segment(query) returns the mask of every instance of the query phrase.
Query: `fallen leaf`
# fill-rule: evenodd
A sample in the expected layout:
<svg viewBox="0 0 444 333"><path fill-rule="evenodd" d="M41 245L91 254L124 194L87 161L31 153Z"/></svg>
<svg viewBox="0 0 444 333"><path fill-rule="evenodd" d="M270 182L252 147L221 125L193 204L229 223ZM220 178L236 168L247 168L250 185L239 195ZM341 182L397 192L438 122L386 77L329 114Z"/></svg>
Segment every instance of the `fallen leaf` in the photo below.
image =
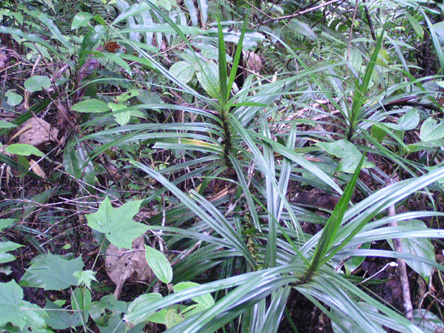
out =
<svg viewBox="0 0 444 333"><path fill-rule="evenodd" d="M46 179L46 175L42 168L41 168L37 162L32 159L29 162L31 169L34 173L44 179Z"/></svg>
<svg viewBox="0 0 444 333"><path fill-rule="evenodd" d="M9 65L9 56L5 50L1 50L0 53L0 71L6 69Z"/></svg>
<svg viewBox="0 0 444 333"><path fill-rule="evenodd" d="M114 294L118 300L122 289L126 281L146 281L151 282L153 278L153 273L148 265L145 257L144 238L142 237L137 237L132 244L132 250L123 248L119 249L111 243L106 251L105 268L110 279L116 284L116 288Z"/></svg>
<svg viewBox="0 0 444 333"><path fill-rule="evenodd" d="M247 69L255 73L260 73L261 70L263 66L262 63L260 56L253 52L249 51L243 52L244 53L243 55L246 60L247 64Z"/></svg>
<svg viewBox="0 0 444 333"><path fill-rule="evenodd" d="M58 134L58 129L54 128L51 128L51 125L43 119L33 117L22 124L21 128L18 133L19 135L19 143L27 144L31 145L35 147L41 146L51 141L56 141Z"/></svg>

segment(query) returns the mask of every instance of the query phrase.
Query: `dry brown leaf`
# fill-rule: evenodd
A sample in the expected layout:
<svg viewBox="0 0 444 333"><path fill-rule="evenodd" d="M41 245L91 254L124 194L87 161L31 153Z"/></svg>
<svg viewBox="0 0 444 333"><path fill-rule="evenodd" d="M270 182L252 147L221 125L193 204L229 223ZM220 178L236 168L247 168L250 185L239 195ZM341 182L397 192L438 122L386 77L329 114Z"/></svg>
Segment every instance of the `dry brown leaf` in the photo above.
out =
<svg viewBox="0 0 444 333"><path fill-rule="evenodd" d="M247 62L247 69L255 73L260 73L261 70L263 65L262 66L262 62L260 56L253 52L249 51L245 51L244 50L243 55Z"/></svg>
<svg viewBox="0 0 444 333"><path fill-rule="evenodd" d="M5 69L9 66L9 56L6 51L7 50L0 50L0 71L1 71Z"/></svg>
<svg viewBox="0 0 444 333"><path fill-rule="evenodd" d="M118 300L122 289L126 281L146 281L151 282L153 278L153 273L151 269L148 265L145 256L144 237L137 237L132 244L132 250L124 249L125 248L118 249L115 245L110 244L106 252L105 267L107 273L109 277L116 285L116 289L114 294Z"/></svg>
<svg viewBox="0 0 444 333"><path fill-rule="evenodd" d="M19 131L19 143L32 145L36 147L41 146L51 141L55 141L58 135L58 129L54 128L51 129L51 125L42 119L34 117L24 122Z"/></svg>
<svg viewBox="0 0 444 333"><path fill-rule="evenodd" d="M37 162L32 159L29 162L31 169L34 173L44 179L46 179L46 175L42 168L41 168Z"/></svg>

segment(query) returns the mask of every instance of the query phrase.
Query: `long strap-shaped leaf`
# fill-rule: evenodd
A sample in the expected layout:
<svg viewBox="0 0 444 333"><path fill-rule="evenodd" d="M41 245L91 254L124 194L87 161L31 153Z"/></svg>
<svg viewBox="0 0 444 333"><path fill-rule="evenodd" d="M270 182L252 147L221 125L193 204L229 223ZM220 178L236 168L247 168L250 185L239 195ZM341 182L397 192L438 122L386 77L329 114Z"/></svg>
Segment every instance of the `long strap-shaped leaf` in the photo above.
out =
<svg viewBox="0 0 444 333"><path fill-rule="evenodd" d="M362 156L358 166L339 201L335 208L322 232L321 236L317 245L309 268L306 276L309 281L313 274L326 260L325 256L333 243L337 233L341 225L343 218L348 207L358 179L365 156Z"/></svg>
<svg viewBox="0 0 444 333"><path fill-rule="evenodd" d="M360 84L357 81L357 87L354 93L353 97L351 113L349 117L349 129L347 137L350 140L352 136L355 129L356 121L358 121L361 113L361 108L364 103L370 82L377 60L382 44L384 37L384 29L379 38L376 46L366 70L363 80Z"/></svg>
<svg viewBox="0 0 444 333"><path fill-rule="evenodd" d="M228 246L236 249L245 259L251 267L255 268L256 264L249 251L245 243L224 216L208 201L196 193L193 193L194 200L179 189L158 172L136 161L129 161L134 165L158 181L169 190L184 204L226 240Z"/></svg>

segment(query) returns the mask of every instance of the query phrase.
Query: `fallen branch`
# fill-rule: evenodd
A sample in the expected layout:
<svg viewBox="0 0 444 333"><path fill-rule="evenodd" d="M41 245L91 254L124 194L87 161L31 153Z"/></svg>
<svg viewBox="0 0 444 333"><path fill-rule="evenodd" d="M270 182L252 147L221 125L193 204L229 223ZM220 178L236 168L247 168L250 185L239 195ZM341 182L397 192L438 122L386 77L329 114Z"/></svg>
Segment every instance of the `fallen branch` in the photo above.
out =
<svg viewBox="0 0 444 333"><path fill-rule="evenodd" d="M409 283L408 278L407 270L405 260L399 257L397 260L399 276L401 285L401 289L405 314L406 318L413 323L413 309L411 300ZM397 252L402 253L402 245L399 238L394 238L392 239L394 250ZM395 205L394 204L388 207L388 216L391 217L396 215ZM396 227L398 222L392 221L389 225Z"/></svg>

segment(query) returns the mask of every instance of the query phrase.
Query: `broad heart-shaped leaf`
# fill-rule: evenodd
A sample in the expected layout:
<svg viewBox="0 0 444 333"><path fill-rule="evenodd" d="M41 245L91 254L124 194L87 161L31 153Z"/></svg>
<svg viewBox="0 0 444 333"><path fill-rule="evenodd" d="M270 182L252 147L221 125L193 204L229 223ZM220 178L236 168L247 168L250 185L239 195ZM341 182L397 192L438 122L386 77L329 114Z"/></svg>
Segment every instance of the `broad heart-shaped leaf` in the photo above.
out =
<svg viewBox="0 0 444 333"><path fill-rule="evenodd" d="M316 145L328 152L330 154L343 160L338 164L336 171L342 171L348 173L353 173L356 169L363 154L357 149L355 145L344 139L342 139L337 141L329 143L321 142L317 143ZM375 166L374 163L365 160L363 164L363 168L371 168Z"/></svg>
<svg viewBox="0 0 444 333"><path fill-rule="evenodd" d="M146 251L146 259L148 264L158 279L165 283L170 283L173 277L173 273L172 268L170 263L163 253L151 247L145 245Z"/></svg>
<svg viewBox="0 0 444 333"><path fill-rule="evenodd" d="M171 66L169 70L171 74L175 76L178 79L186 84L192 80L195 74L195 70L194 65L191 64L185 61L179 61Z"/></svg>
<svg viewBox="0 0 444 333"><path fill-rule="evenodd" d="M157 293L152 293L148 294L144 294L135 299L129 306L127 313L130 313L137 310L142 307L146 306L148 304L156 301L162 298L162 295ZM135 322L139 323L144 321L148 321L157 323L161 324L165 324L166 309L164 309L154 313L154 314L150 313L146 313L142 316L136 318Z"/></svg>
<svg viewBox="0 0 444 333"><path fill-rule="evenodd" d="M422 258L427 259L431 261L435 261L435 252L434 247L429 239L425 238L402 238L400 240L402 247L402 252L405 253L415 255ZM434 268L418 260L405 259L405 261L414 271L422 276L425 280L427 284ZM398 224L400 226L409 226L426 230L428 229L423 221L417 220L408 220L406 221L399 221ZM393 249L393 243L390 239L389 244Z"/></svg>
<svg viewBox="0 0 444 333"><path fill-rule="evenodd" d="M27 90L32 93L33 92L42 91L40 90L48 89L51 85L50 79L46 76L41 76L37 75L31 77L24 82L24 85Z"/></svg>
<svg viewBox="0 0 444 333"><path fill-rule="evenodd" d="M217 98L220 92L219 77L218 66L213 62L202 62L201 64L202 68L198 67L196 74L198 80L204 90L213 98Z"/></svg>
<svg viewBox="0 0 444 333"><path fill-rule="evenodd" d="M127 108L125 104L108 103L108 105L113 112L119 112L114 115L114 116L117 123L122 126L126 125L130 120L131 116L131 111L121 111Z"/></svg>
<svg viewBox="0 0 444 333"><path fill-rule="evenodd" d="M168 329L184 321L184 317L180 314L176 312L178 311L175 309L168 309L165 318L165 322L166 326Z"/></svg>
<svg viewBox="0 0 444 333"><path fill-rule="evenodd" d="M72 106L72 110L83 113L102 113L110 110L110 108L107 103L104 102L96 99L89 99L80 102Z"/></svg>
<svg viewBox="0 0 444 333"><path fill-rule="evenodd" d="M15 89L10 89L12 90L8 90L5 95L7 98L7 103L12 106L15 106L21 103L23 99L23 97L15 92Z"/></svg>
<svg viewBox="0 0 444 333"><path fill-rule="evenodd" d="M31 261L31 265L26 272L20 281L20 285L24 287L31 287L42 288L46 290L57 290L64 289L73 285L77 285L77 281L73 274L77 271L81 271L84 266L81 256L71 260L66 260L61 256L48 253L49 254L43 254L36 257Z"/></svg>
<svg viewBox="0 0 444 333"><path fill-rule="evenodd" d="M426 142L439 139L444 137L444 122L437 123L433 118L427 118L429 119L425 120L421 127L420 132L420 137L421 141L425 141Z"/></svg>
<svg viewBox="0 0 444 333"><path fill-rule="evenodd" d="M11 154L13 154L21 156L27 156L34 155L39 157L43 157L44 153L42 152L37 148L31 145L27 144L11 144L5 148L5 151Z"/></svg>
<svg viewBox="0 0 444 333"><path fill-rule="evenodd" d="M96 213L86 215L88 222L88 226L95 230L105 234L105 235L110 242L118 248L124 248L131 249L133 240L141 235L148 230L147 226L133 221L132 219L139 211L142 200L129 202L123 205L119 208L113 208L108 197L106 197L100 206Z"/></svg>
<svg viewBox="0 0 444 333"><path fill-rule="evenodd" d="M181 314L187 317L191 316L208 309L216 303L210 293L205 295L192 298L192 301L198 303L190 306L189 306L181 311ZM192 282L186 281L188 282L183 282L176 284L173 288L174 292L178 292L187 289L199 286L199 283Z"/></svg>
<svg viewBox="0 0 444 333"><path fill-rule="evenodd" d="M412 109L404 115L400 117L397 124L388 123L384 123L384 125L392 129L397 130L404 131L411 130L417 127L419 123L420 119L418 112L416 109Z"/></svg>

